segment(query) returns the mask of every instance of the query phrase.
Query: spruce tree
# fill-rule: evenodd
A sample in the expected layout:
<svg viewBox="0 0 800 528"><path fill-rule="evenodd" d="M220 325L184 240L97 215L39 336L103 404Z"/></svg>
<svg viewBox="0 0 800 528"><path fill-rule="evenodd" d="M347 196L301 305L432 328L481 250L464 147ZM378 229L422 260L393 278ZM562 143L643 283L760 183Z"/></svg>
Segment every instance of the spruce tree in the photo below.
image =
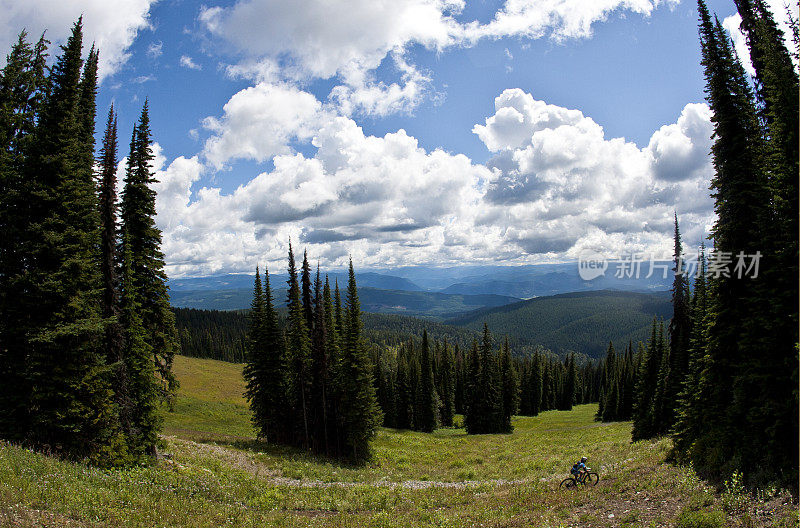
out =
<svg viewBox="0 0 800 528"><path fill-rule="evenodd" d="M312 345L313 384L312 395L312 403L314 410L314 433L315 451L331 454L331 444L328 434L330 430L329 422L330 376L330 369L327 345L328 333L326 323L325 303L323 297L322 284L318 266L314 287L314 295Z"/></svg>
<svg viewBox="0 0 800 528"><path fill-rule="evenodd" d="M442 349L442 360L440 368L441 376L441 425L444 427L452 427L455 410L455 358L452 350L448 345L446 339Z"/></svg>
<svg viewBox="0 0 800 528"><path fill-rule="evenodd" d="M747 473L751 484L764 485L775 479L774 473L782 473L776 480L783 485L790 483L796 490L798 438L794 432L798 429L798 392L789 388L796 387L798 378L797 344L798 340L798 204L798 122L800 118L798 104L798 75L783 35L764 0L737 0L736 4L742 19L741 29L746 36L751 62L755 71L754 82L756 106L765 138L764 170L768 179L769 216L762 220L765 229L764 238L759 241L763 248L758 280L753 280L756 290L751 301L750 319L743 345L744 351L733 384L734 390L730 421L746 420L746 429L732 438L738 441L734 449L742 463L739 469ZM789 456L795 462L787 466L784 462ZM796 35L796 20L792 25Z"/></svg>
<svg viewBox="0 0 800 528"><path fill-rule="evenodd" d="M654 317L652 324L651 335L646 349L643 353L641 363L637 371L635 389L635 396L633 412L633 422L632 437L634 441L655 437L655 429L653 412L658 376L662 361L657 321Z"/></svg>
<svg viewBox="0 0 800 528"><path fill-rule="evenodd" d="M413 424L413 396L410 377L409 367L405 352L405 348L402 344L398 354L397 367L396 398L395 403L396 427L403 429L411 429Z"/></svg>
<svg viewBox="0 0 800 528"><path fill-rule="evenodd" d="M481 396L479 393L479 380L482 375L482 367L477 339L473 339L472 346L467 360L466 371L464 422L464 426L468 434L478 433L482 426L482 414Z"/></svg>
<svg viewBox="0 0 800 528"><path fill-rule="evenodd" d="M27 42L27 33L22 31L6 60L6 64L0 73L0 386L5 387L0 393L0 438L19 441L25 437L29 428L28 415L28 400L30 396L30 384L26 372L26 357L29 349L26 336L28 309L21 300L25 298L25 244L26 226L32 221L27 209L25 168L29 161L32 139L46 85L45 65L47 41L42 37L34 47Z"/></svg>
<svg viewBox="0 0 800 528"><path fill-rule="evenodd" d="M90 61L81 78L82 23L79 19L51 70L49 94L44 102L32 146L32 154L27 164L26 215L35 220L29 225L22 245L26 255L25 296L17 300L20 309L28 311L27 339L28 375L30 382L30 442L70 456L91 458L100 463L115 463L112 452L122 443L106 359L100 345L104 331L101 315L101 280L98 267L99 221L91 160L87 159L88 141L81 112L90 110L87 100L81 101L81 93L95 92L91 82L96 73Z"/></svg>
<svg viewBox="0 0 800 528"><path fill-rule="evenodd" d="M771 197L766 160L767 148L754 101L754 95L743 68L735 56L728 37L718 20L713 21L704 2L699 0L701 47L707 85L707 99L713 114L715 140L712 149L715 173L712 181L717 219L712 231L715 244L714 259L719 260L720 255L755 255L764 240L770 240L770 227L774 223L769 208ZM759 326L763 298L758 281L737 273L733 264L729 264L710 283L710 320L707 348L707 363L701 375L701 384L711 389L700 404L700 422L716 424L714 428L705 428L692 444L691 460L700 474L707 477L722 478L736 469L749 471L759 464L759 459L767 449L745 456L753 447L753 438L763 435L763 429L742 431L742 422L751 419L748 400L763 382L755 369L749 369L748 358L755 354L763 340L754 326ZM768 268L768 257L763 264Z"/></svg>
<svg viewBox="0 0 800 528"><path fill-rule="evenodd" d="M361 312L352 260L350 261L343 336L342 359L342 386L340 410L342 425L343 444L346 457L357 462L368 460L371 456L370 441L375 435L382 420L381 413L377 403L368 357L361 341Z"/></svg>
<svg viewBox="0 0 800 528"><path fill-rule="evenodd" d="M614 407L614 386L617 376L616 353L612 342L609 342L607 353L601 367L602 375L600 387L600 394L598 410L596 418L605 422L614 421L617 419Z"/></svg>
<svg viewBox="0 0 800 528"><path fill-rule="evenodd" d="M690 460L691 445L699 437L702 425L701 420L701 411L704 398L708 393L708 388L701 384L702 373L706 364L706 353L709 316L709 303L706 276L707 271L705 251L705 246L701 245L699 254L697 275L695 279L692 300L692 331L690 343L688 372L677 401L676 423L673 430L674 451L679 462L686 462Z"/></svg>
<svg viewBox="0 0 800 528"><path fill-rule="evenodd" d="M107 361L113 367L113 384L122 427L126 431L130 430L133 409L128 393L128 371L123 360L124 356L123 349L125 345L124 326L120 320L120 286L117 268L121 260L117 252L118 243L116 178L117 162L117 117L112 103L107 119L105 130L99 155L99 169L97 186L100 220L100 264L103 291L102 314L106 320L105 339L104 345Z"/></svg>
<svg viewBox="0 0 800 528"><path fill-rule="evenodd" d="M657 341L658 354L661 358L658 371L657 381L653 398L652 411L652 421L653 427L652 434L655 436L662 436L668 433L671 425L671 406L673 402L669 400L669 396L668 389L671 376L670 367L671 361L670 354L670 350L666 342L663 321L659 326Z"/></svg>
<svg viewBox="0 0 800 528"><path fill-rule="evenodd" d="M338 332L336 324L336 318L334 304L328 277L326 274L323 290L323 306L326 332L325 347L329 370L329 378L330 388L327 403L328 428L327 433L331 451L337 454L341 452L341 446L338 442L339 435L338 430L338 396L336 384L336 380L340 379L341 364Z"/></svg>
<svg viewBox="0 0 800 528"><path fill-rule="evenodd" d="M123 358L126 382L125 403L127 407L124 424L128 442L128 449L135 460L141 460L145 457L155 455L158 436L162 423L162 418L159 412L159 389L152 357L152 349L146 338L146 333L141 316L141 307L140 298L134 282L133 259L130 254L131 244L122 244L126 249L123 259L121 307L121 325L124 330L124 339ZM128 242L128 236L125 232L125 241Z"/></svg>
<svg viewBox="0 0 800 528"><path fill-rule="evenodd" d="M311 438L312 430L310 426L311 414L312 363L311 352L311 344L306 323L305 312L301 300L301 295L296 266L292 247L290 242L289 247L289 255L287 304L288 312L286 326L286 345L290 368L290 382L291 404L297 411L296 429L295 433L300 440L300 444L308 450L311 446Z"/></svg>
<svg viewBox="0 0 800 528"><path fill-rule="evenodd" d="M496 357L492 349L492 338L487 325L484 323L483 339L477 358L477 377L472 389L471 405L468 411L467 434L476 434L495 433L503 430L503 419L502 382L499 371L499 365Z"/></svg>
<svg viewBox="0 0 800 528"><path fill-rule="evenodd" d="M519 405L519 382L515 368L511 356L508 340L506 337L500 358L500 374L502 386L502 418L500 432L511 433L514 427L511 424L511 419L518 409Z"/></svg>
<svg viewBox="0 0 800 528"><path fill-rule="evenodd" d="M574 355L571 354L566 360L565 367L565 376L559 406L559 410L572 410L575 400L577 385L577 373L574 359Z"/></svg>
<svg viewBox="0 0 800 528"><path fill-rule="evenodd" d="M425 432L432 432L436 429L437 423L437 405L438 399L434 382L433 363L433 356L430 349L428 338L427 331L423 329L423 334L420 355L420 365L421 375L419 389L420 398L419 401L419 407L415 413L416 421L414 429Z"/></svg>
<svg viewBox="0 0 800 528"><path fill-rule="evenodd" d="M529 382L531 387L530 396L530 414L534 416L538 415L542 409L543 378L542 367L542 359L538 351L536 351L533 357L531 367L530 381Z"/></svg>
<svg viewBox="0 0 800 528"><path fill-rule="evenodd" d="M664 432L668 431L674 422L675 416L675 406L688 371L691 328L690 295L686 271L683 264L683 248L678 223L677 214L675 214L674 227L674 277L672 289L672 298L673 316L669 323L669 378L665 381L664 408L664 422L662 428Z"/></svg>
<svg viewBox="0 0 800 528"><path fill-rule="evenodd" d="M146 100L139 119L134 129L125 174L125 183L121 198L121 220L129 242L134 286L140 297L142 322L146 332L146 338L153 351L155 367L162 382L161 398L172 401L177 388L177 381L171 369L174 356L178 350L177 334L174 322L174 315L170 307L164 258L161 248L161 232L155 223L155 192L151 186L156 183L151 165L153 158L148 102ZM123 254L128 250L123 246Z"/></svg>
<svg viewBox="0 0 800 528"><path fill-rule="evenodd" d="M311 271L307 256L307 251L304 251L303 260L301 267L301 275L302 297L303 311L306 322L306 326L310 335L313 331L314 322L313 307L313 296L311 280Z"/></svg>
<svg viewBox="0 0 800 528"><path fill-rule="evenodd" d="M264 360L267 353L264 334L265 324L265 301L259 269L257 266L254 282L253 297L248 315L247 350L247 360L243 370L243 374L246 384L245 395L249 403L251 414L251 420L258 433L258 437L270 437L269 419L273 410L266 405L266 391L262 384L264 380L265 369Z"/></svg>

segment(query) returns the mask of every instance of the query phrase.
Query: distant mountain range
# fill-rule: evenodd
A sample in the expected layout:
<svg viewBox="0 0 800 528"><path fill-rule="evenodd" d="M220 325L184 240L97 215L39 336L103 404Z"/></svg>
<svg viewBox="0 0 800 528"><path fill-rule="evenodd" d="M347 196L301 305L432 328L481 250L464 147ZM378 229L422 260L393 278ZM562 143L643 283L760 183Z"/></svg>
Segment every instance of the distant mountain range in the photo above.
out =
<svg viewBox="0 0 800 528"><path fill-rule="evenodd" d="M249 274L226 274L204 277L171 279L169 283L171 291L206 291L221 290L252 289L255 275ZM372 272L357 273L357 280L359 287L370 287L391 290L414 291L424 291L424 289L407 279L401 277ZM273 288L284 288L288 280L288 274L270 275L270 280ZM335 280L342 286L346 285L348 278L348 274L344 272L327 273L332 286Z"/></svg>
<svg viewBox="0 0 800 528"><path fill-rule="evenodd" d="M648 262L642 262L638 276L628 277L620 276L611 265L606 274L587 282L579 276L577 262L569 263L516 266L468 266L447 268L415 267L371 270L357 273L363 311L378 313L392 313L445 319L476 309L496 307L526 299L572 292L609 290L648 292L668 290L671 286L673 276L664 277L662 270L668 268L668 263L657 263L661 267L650 276ZM228 274L205 277L171 279L170 283L172 306L206 309L233 310L249 307L252 295L253 276L248 274ZM284 300L287 274L269 275L276 299ZM341 271L327 272L330 282L338 281L341 287L346 284L347 274Z"/></svg>
<svg viewBox="0 0 800 528"><path fill-rule="evenodd" d="M497 295L468 295L418 291L387 290L369 287L359 287L359 298L363 312L409 315L442 319L486 307L494 307L506 305L521 300L517 298ZM252 300L252 286L248 288L187 290L171 290L171 303L174 307L220 310L235 310L249 308ZM286 288L273 289L273 295L277 305L285 305Z"/></svg>

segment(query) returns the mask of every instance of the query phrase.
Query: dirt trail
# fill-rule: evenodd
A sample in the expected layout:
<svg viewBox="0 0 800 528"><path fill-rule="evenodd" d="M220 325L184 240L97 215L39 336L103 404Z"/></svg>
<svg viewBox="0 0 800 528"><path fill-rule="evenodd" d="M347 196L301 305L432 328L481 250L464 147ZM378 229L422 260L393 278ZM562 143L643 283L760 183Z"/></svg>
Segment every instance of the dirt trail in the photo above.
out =
<svg viewBox="0 0 800 528"><path fill-rule="evenodd" d="M266 466L257 461L252 454L239 450L228 448L215 444L200 443L175 437L167 436L169 440L174 443L191 449L196 452L212 456L217 459L225 461L228 465L247 472L276 486L286 486L306 488L320 488L377 487L411 489L444 488L455 489L465 489L483 486L501 486L516 485L531 482L534 479L520 479L516 480L500 479L456 481L409 480L399 481L380 480L368 482L338 481L324 481L313 479L297 479L282 476L280 472ZM562 480L563 475L551 475L538 480L545 482L553 482ZM185 467L174 460L165 460L164 463L177 469L181 469Z"/></svg>

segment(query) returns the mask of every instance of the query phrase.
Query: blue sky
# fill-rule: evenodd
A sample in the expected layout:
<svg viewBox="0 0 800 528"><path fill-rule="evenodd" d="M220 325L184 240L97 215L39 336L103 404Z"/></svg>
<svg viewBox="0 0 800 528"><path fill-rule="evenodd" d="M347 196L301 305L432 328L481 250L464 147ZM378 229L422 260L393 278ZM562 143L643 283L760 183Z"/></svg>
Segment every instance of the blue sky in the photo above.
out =
<svg viewBox="0 0 800 528"><path fill-rule="evenodd" d="M509 0L502 2L446 0L342 1L309 0L287 4L274 0L213 1L203 6L186 0L123 0L110 6L100 0L80 0L46 10L13 2L3 7L10 15L0 26L0 42L6 46L23 25L35 34L45 27L57 42L78 14L84 13L87 37L100 45L103 77L98 102L100 123L112 100L119 114L122 151L145 96L149 99L157 155L159 219L169 273L175 277L251 270L257 263L282 261L290 237L326 266L341 266L350 254L361 267L553 262L572 259L589 250L615 255L641 251L669 256L672 212L677 210L686 238L697 243L713 221L713 205L708 196L710 116L704 102L694 2L683 0ZM732 31L737 25L732 0L716 0L708 3ZM743 55L741 36L733 33Z"/></svg>

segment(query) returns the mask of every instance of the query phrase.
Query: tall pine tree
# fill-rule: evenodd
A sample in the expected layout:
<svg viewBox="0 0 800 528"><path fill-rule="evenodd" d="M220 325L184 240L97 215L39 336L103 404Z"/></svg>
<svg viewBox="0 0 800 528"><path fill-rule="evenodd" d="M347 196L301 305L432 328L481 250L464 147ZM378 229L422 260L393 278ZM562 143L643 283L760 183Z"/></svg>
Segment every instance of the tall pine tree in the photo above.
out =
<svg viewBox="0 0 800 528"><path fill-rule="evenodd" d="M141 315L147 341L152 349L156 370L162 382L161 398L172 400L177 389L177 381L171 369L174 356L177 352L178 344L173 312L170 308L166 274L164 268L164 256L161 250L161 232L155 223L155 192L151 186L156 182L152 168L153 157L148 104L146 100L140 117L133 131L121 199L121 218L132 260L131 264L134 286L141 300ZM128 251L123 242L123 254Z"/></svg>

